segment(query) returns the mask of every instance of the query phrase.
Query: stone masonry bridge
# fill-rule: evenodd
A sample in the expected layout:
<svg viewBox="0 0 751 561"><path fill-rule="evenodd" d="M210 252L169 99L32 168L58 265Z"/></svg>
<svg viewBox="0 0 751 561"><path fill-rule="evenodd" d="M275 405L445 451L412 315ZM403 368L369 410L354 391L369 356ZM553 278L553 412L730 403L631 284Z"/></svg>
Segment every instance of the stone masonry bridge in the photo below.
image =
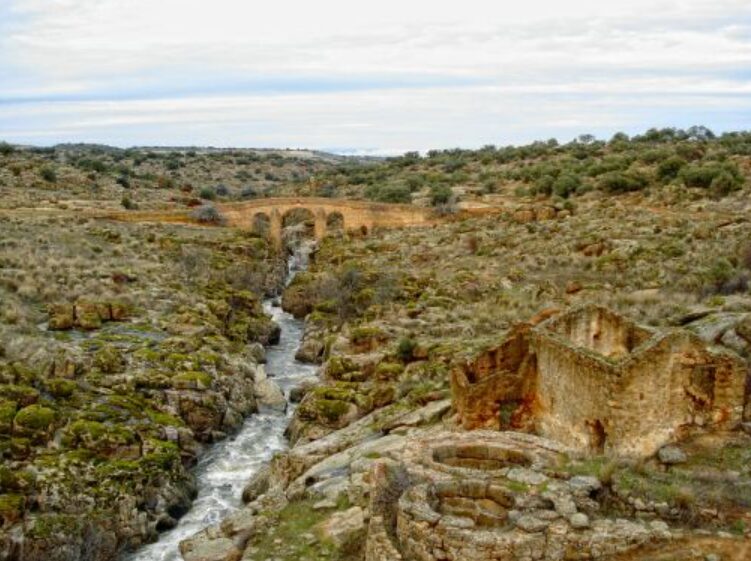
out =
<svg viewBox="0 0 751 561"><path fill-rule="evenodd" d="M292 211L299 209L307 210L313 216L315 237L319 240L326 236L329 226L333 219L338 219L343 230L358 230L367 234L374 228L395 228L430 225L436 222L436 218L431 209L409 205L380 203L342 199L305 197L258 199L246 202L219 204L215 206L224 219L224 226L253 230L257 228L259 220L268 220L268 235L277 247L281 246L284 218ZM121 212L106 214L106 218L128 221L179 222L187 223L196 221L191 218L191 211L139 211Z"/></svg>

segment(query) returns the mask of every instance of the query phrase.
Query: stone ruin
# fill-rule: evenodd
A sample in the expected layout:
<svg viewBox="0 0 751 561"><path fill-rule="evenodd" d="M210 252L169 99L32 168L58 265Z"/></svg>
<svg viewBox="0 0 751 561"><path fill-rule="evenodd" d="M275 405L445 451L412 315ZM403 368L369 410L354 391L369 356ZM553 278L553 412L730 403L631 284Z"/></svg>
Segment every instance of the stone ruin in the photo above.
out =
<svg viewBox="0 0 751 561"><path fill-rule="evenodd" d="M641 326L603 307L588 305L549 318L536 325L524 324L515 327L499 346L454 369L451 377L453 404L464 429L488 428L530 431L555 440L579 452L639 456L649 456L666 443L679 439L690 430L731 428L742 421L747 370L743 360L733 353L709 346L691 332L679 329L660 331Z"/></svg>
<svg viewBox="0 0 751 561"><path fill-rule="evenodd" d="M658 520L633 521L609 518L601 503L601 483L596 477L563 475L554 468L573 450L551 441L527 433L480 431L465 433L443 432L409 443L399 464L384 462L376 463L371 473L371 512L366 545L366 561L437 561L450 560L475 561L505 561L531 559L551 561L600 558L671 539L673 534L666 523Z"/></svg>

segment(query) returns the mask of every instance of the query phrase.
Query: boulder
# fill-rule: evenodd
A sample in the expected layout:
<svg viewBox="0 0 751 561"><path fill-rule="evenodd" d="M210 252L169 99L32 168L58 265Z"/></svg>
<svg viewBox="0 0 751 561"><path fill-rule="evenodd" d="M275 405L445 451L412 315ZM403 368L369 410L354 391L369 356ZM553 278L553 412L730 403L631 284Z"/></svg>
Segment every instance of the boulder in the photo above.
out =
<svg viewBox="0 0 751 561"><path fill-rule="evenodd" d="M264 408L283 411L286 410L287 402L283 393L278 385L267 377L264 367L257 368L254 391L260 411Z"/></svg>
<svg viewBox="0 0 751 561"><path fill-rule="evenodd" d="M254 501L261 495L267 492L269 488L269 480L271 472L269 465L264 465L252 476L245 486L242 493L242 499L244 503L248 503Z"/></svg>
<svg viewBox="0 0 751 561"><path fill-rule="evenodd" d="M307 393L321 384L319 377L314 376L303 378L298 385L291 389L289 399L291 403L300 403Z"/></svg>
<svg viewBox="0 0 751 561"><path fill-rule="evenodd" d="M574 529L582 529L590 527L590 522L589 518L586 514L577 512L569 517L569 522Z"/></svg>
<svg viewBox="0 0 751 561"><path fill-rule="evenodd" d="M187 541L180 544L181 553L184 561L239 561L243 553L236 546L232 539L221 537L213 539L206 538L204 539Z"/></svg>
<svg viewBox="0 0 751 561"><path fill-rule="evenodd" d="M63 303L50 305L48 309L49 318L48 323L48 328L52 330L64 330L73 329L75 322L75 310L72 304Z"/></svg>
<svg viewBox="0 0 751 561"><path fill-rule="evenodd" d="M658 452L658 458L660 462L666 465L673 465L687 462L687 455L679 448L675 446L669 445L661 448Z"/></svg>
<svg viewBox="0 0 751 561"><path fill-rule="evenodd" d="M78 301L75 306L76 320L77 324L81 329L88 330L94 330L100 328L102 324L102 318L100 314L100 307L96 302L83 299Z"/></svg>
<svg viewBox="0 0 751 561"><path fill-rule="evenodd" d="M338 547L341 547L353 541L361 534L365 532L365 520L363 508L356 506L344 511L335 513L325 521L319 524L315 529L319 537L322 541L332 543Z"/></svg>

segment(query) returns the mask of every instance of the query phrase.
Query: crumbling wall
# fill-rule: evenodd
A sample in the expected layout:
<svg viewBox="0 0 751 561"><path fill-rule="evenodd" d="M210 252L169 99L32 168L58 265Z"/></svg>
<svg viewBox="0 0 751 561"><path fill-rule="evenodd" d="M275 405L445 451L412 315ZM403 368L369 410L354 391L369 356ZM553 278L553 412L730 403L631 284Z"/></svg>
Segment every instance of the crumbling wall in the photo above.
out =
<svg viewBox="0 0 751 561"><path fill-rule="evenodd" d="M534 429L541 434L581 451L642 456L650 455L663 445L680 437L684 429L732 427L741 421L746 400L746 366L738 356L711 348L690 332L681 330L660 333L641 327L610 311L596 306L586 306L548 320L534 327L527 325L518 328L498 347L455 369L452 375L454 406L464 428Z"/></svg>
<svg viewBox="0 0 751 561"><path fill-rule="evenodd" d="M556 334L573 346L588 349L606 357L620 357L627 354L650 338L652 332L638 325L607 309L594 306L588 306L575 312L562 315L545 323L545 330Z"/></svg>
<svg viewBox="0 0 751 561"><path fill-rule="evenodd" d="M538 424L540 433L574 448L599 453L607 452L611 444L610 436L614 428L611 407L613 399L612 392L617 374L614 367L601 358L584 353L575 352L571 344L558 338L535 333L531 340L537 356Z"/></svg>
<svg viewBox="0 0 751 561"><path fill-rule="evenodd" d="M518 410L525 410L531 407L529 402L535 394L534 385L536 368L533 355L529 354L528 336L529 326L522 325L515 328L499 347L488 350L476 357L473 361L461 364L454 368L451 374L451 383L454 407L464 429L489 428L501 429L518 428L522 420L514 418L514 413Z"/></svg>

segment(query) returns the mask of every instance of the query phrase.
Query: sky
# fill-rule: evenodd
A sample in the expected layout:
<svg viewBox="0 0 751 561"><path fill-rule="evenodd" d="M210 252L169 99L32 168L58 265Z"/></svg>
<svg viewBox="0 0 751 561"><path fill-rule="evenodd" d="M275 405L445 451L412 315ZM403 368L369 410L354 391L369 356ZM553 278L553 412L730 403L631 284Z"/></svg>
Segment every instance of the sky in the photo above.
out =
<svg viewBox="0 0 751 561"><path fill-rule="evenodd" d="M61 142L94 142L119 146L156 145L308 148L359 154L397 154L410 150L516 144L551 138L567 141L585 132L606 139L619 130L633 135L651 127L705 125L717 132L751 129L751 1L747 0L529 0L505 1L381 0L372 3L347 0L0 0L0 140L44 146Z"/></svg>

